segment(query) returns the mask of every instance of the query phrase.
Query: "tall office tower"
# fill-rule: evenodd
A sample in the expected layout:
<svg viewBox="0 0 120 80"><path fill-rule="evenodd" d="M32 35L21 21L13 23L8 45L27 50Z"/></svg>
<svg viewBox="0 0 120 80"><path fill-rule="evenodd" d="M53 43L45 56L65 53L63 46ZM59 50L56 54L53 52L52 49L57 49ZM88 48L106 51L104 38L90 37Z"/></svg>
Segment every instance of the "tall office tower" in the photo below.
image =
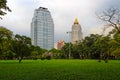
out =
<svg viewBox="0 0 120 80"><path fill-rule="evenodd" d="M82 40L82 32L81 25L79 23L77 18L76 18L73 25L72 26L71 39L71 43L74 44Z"/></svg>
<svg viewBox="0 0 120 80"><path fill-rule="evenodd" d="M54 25L53 20L50 13L48 9L43 7L39 7L38 9L35 9L34 13L34 17L32 18L31 29L31 33L32 45L39 46L44 49L50 50L50 49L54 48Z"/></svg>

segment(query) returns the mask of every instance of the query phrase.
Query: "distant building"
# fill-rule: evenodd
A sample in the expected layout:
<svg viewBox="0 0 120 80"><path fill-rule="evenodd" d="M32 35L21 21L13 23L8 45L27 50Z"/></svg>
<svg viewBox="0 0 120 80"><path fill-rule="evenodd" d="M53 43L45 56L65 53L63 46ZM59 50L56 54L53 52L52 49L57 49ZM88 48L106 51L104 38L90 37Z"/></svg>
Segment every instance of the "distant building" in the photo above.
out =
<svg viewBox="0 0 120 80"><path fill-rule="evenodd" d="M62 48L65 44L64 40L59 40L61 41L57 42L56 47L56 49L61 50Z"/></svg>
<svg viewBox="0 0 120 80"><path fill-rule="evenodd" d="M39 7L38 9L35 9L34 13L34 17L32 18L31 27L31 33L32 45L39 46L42 48L49 50L53 48L54 46L54 25L53 20L50 13L48 9L43 7Z"/></svg>
<svg viewBox="0 0 120 80"><path fill-rule="evenodd" d="M82 32L81 25L79 23L77 18L76 18L73 25L72 25L71 38L71 43L74 44L82 40Z"/></svg>

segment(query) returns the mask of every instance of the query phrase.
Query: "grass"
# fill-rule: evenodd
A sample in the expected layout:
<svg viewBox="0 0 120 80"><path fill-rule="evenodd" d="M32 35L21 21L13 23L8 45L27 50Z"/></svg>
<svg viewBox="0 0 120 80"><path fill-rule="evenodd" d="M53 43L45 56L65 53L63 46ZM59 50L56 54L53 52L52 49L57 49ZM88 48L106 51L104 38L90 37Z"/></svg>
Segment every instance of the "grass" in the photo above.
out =
<svg viewBox="0 0 120 80"><path fill-rule="evenodd" d="M120 80L120 61L115 60L111 60L107 63L104 63L103 61L100 63L99 63L95 60L43 60L45 61L37 60L23 60L21 64L19 64L17 60L12 60L2 61L1 59L0 64L0 80Z"/></svg>

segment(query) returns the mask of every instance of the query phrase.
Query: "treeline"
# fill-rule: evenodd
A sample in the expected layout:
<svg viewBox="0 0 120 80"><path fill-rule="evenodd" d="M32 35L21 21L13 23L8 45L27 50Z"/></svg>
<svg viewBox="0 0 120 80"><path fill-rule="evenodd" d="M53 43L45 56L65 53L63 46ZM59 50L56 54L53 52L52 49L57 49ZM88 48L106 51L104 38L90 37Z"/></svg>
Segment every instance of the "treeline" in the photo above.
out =
<svg viewBox="0 0 120 80"><path fill-rule="evenodd" d="M66 58L69 58L69 55L70 55L71 58L78 59L99 59L99 62L102 58L103 59L107 61L109 59L120 59L120 33L116 33L112 34L111 33L110 31L109 35L105 36L97 34L91 34L91 35L84 38L83 41L79 42L76 42L76 44L66 43L66 44L62 49L62 50L64 53ZM69 52L70 54L68 54Z"/></svg>
<svg viewBox="0 0 120 80"><path fill-rule="evenodd" d="M85 37L82 41L76 42L76 44L66 43L62 49L61 50L57 50L53 48L54 49L48 50L50 51L40 48L41 47L31 45L31 39L28 37L17 34L13 36L13 32L9 30L4 27L1 26L0 29L0 59L18 59L20 63L22 59L43 59L41 60L54 58L57 59L66 59L70 58L77 59L99 59L99 62L101 59L105 59L106 61L109 59L120 59L120 10L116 8L109 8L109 9L104 11L101 13L99 13L98 18L104 22L106 22L106 28L112 27L113 29L113 30L109 32L109 34L105 36L97 34L92 34L89 36ZM1 16L4 16L7 13L3 10L11 11L7 5L7 0L2 0L0 3L0 9L2 9L0 13ZM0 18L1 20L2 18L0 16Z"/></svg>
<svg viewBox="0 0 120 80"><path fill-rule="evenodd" d="M39 55L42 55L43 52L44 54L47 50L40 48L41 47L31 45L31 39L29 37L18 35L20 34L13 35L13 32L9 30L4 27L0 27L0 57L1 61L2 59L6 60L7 59L17 59L21 62L22 59L26 59L30 58L28 59L34 58Z"/></svg>
<svg viewBox="0 0 120 80"><path fill-rule="evenodd" d="M76 44L66 43L65 44L61 50L57 50L53 48L54 49L48 50L50 51L40 48L39 46L35 46L31 45L31 39L29 37L23 36L17 34L13 36L13 35L12 31L9 30L4 27L0 27L0 58L1 60L14 59L18 59L20 63L22 59L43 59L41 60L48 59L52 59L50 58L59 59L66 59L70 58L75 59L99 59L99 62L102 58L103 59L107 61L109 59L120 59L120 33L119 33L113 29L107 36L105 36L97 34L90 34L90 36L85 37L83 40L78 42L76 40Z"/></svg>

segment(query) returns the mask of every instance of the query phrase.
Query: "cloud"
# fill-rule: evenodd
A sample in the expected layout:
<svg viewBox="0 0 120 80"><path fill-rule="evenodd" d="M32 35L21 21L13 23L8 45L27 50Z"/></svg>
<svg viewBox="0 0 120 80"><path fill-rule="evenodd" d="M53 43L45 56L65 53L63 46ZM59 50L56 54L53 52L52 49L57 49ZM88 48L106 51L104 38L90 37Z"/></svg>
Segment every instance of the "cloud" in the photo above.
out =
<svg viewBox="0 0 120 80"><path fill-rule="evenodd" d="M57 41L64 38L67 42L68 41L68 37L70 37L65 33L68 31L70 31L75 18L77 17L80 23L83 30L83 34L86 35L88 34L86 33L89 27L90 29L91 25L96 24L96 19L95 21L96 16L95 15L95 11L98 5L99 6L101 3L102 5L103 0L52 0L52 1L50 4L49 1L47 5L47 2L42 5L45 6L45 5L49 7L51 6L50 10L53 16L53 17L55 24L55 33L56 41ZM52 2L55 3L56 4L52 4ZM58 34L59 36L59 37L57 36Z"/></svg>
<svg viewBox="0 0 120 80"><path fill-rule="evenodd" d="M114 28L112 27L107 27L103 24L100 25L102 26L96 26L90 29L88 33L89 34L97 34L104 35L104 36L108 35L111 30Z"/></svg>
<svg viewBox="0 0 120 80"><path fill-rule="evenodd" d="M89 30L89 34L100 34L101 35L103 31L104 30L100 27L94 27L96 28L92 28Z"/></svg>
<svg viewBox="0 0 120 80"><path fill-rule="evenodd" d="M35 5L33 6L32 2L34 2L34 0L28 1L30 0L24 0L26 1L22 0L10 0L12 1L8 1L8 5L12 11L13 12L7 12L9 13L5 16L4 17L2 21L0 22L4 25L3 26L7 27L7 28L12 30L14 33L14 34L18 34L30 36L30 25L32 18L34 10L36 6ZM30 4L27 4L28 3Z"/></svg>
<svg viewBox="0 0 120 80"><path fill-rule="evenodd" d="M63 39L66 41L68 41L69 37L68 34L65 33L68 31L70 31L75 18L77 17L82 28L82 31L84 35L85 36L89 34L94 33L100 32L100 30L98 26L102 26L101 25L96 17L95 12L101 10L107 6L107 7L113 5L113 6L116 5L118 7L120 0L8 0L8 5L12 10L11 14L9 11L8 13L4 18L1 22L0 20L0 25L2 25L6 27L14 32L14 34L19 34L23 35L30 36L30 23L31 23L34 11L34 9L35 9L41 6L46 7L48 8L51 13L52 16L54 21L55 27L55 42L60 40Z"/></svg>

